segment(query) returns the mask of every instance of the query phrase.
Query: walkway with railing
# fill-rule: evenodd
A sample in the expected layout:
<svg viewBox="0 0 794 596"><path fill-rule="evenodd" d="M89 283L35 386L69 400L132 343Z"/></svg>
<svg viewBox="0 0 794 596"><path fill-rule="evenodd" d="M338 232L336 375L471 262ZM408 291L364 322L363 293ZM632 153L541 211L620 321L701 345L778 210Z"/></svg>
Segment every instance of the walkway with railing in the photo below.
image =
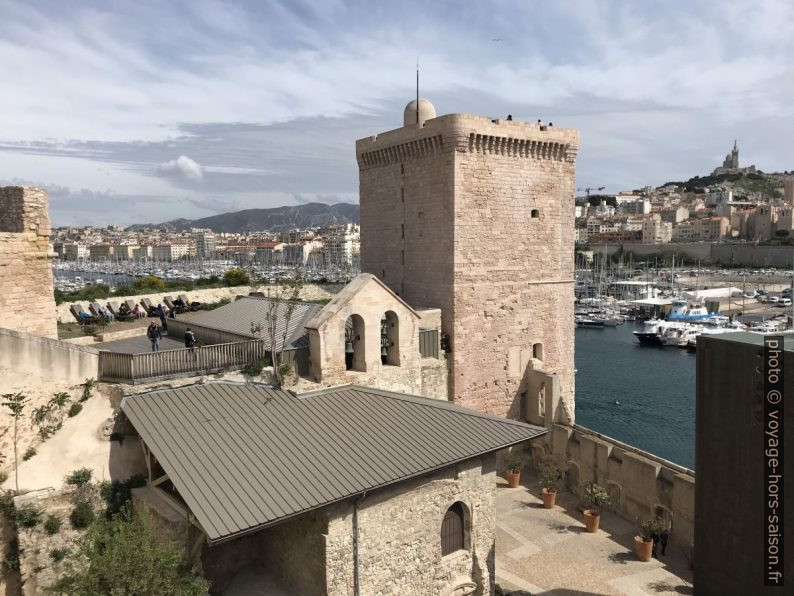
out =
<svg viewBox="0 0 794 596"><path fill-rule="evenodd" d="M133 384L180 377L214 373L241 368L252 361L265 356L264 344L258 340L210 345L191 349L179 349L145 353L129 354L106 351L99 351L99 380L107 382L129 383Z"/></svg>

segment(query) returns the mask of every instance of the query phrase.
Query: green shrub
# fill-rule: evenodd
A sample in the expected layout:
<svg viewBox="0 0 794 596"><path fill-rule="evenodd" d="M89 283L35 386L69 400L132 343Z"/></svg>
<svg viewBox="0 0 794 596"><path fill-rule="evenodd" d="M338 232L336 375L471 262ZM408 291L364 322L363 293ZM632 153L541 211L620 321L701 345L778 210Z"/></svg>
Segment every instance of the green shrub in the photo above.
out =
<svg viewBox="0 0 794 596"><path fill-rule="evenodd" d="M153 276L147 276L147 277L134 280L133 285L137 293L151 293L160 291L166 288L166 282L161 278Z"/></svg>
<svg viewBox="0 0 794 596"><path fill-rule="evenodd" d="M56 563L61 561L67 556L69 552L67 548L55 548L50 551L49 555L51 560Z"/></svg>
<svg viewBox="0 0 794 596"><path fill-rule="evenodd" d="M42 510L32 505L27 504L16 508L14 515L14 519L19 527L28 528L33 528L39 524L43 513Z"/></svg>
<svg viewBox="0 0 794 596"><path fill-rule="evenodd" d="M271 365L271 360L268 354L268 356L261 357L249 363L242 368L241 371L245 376L255 377L261 375L264 368Z"/></svg>
<svg viewBox="0 0 794 596"><path fill-rule="evenodd" d="M146 485L146 477L139 475L133 475L123 482L119 481L115 481L111 482L105 481L100 484L100 495L106 503L106 515L110 516L119 512L132 498L131 489L138 488Z"/></svg>
<svg viewBox="0 0 794 596"><path fill-rule="evenodd" d="M73 417L80 413L83 407L80 403L73 403L70 407L67 414L69 417Z"/></svg>
<svg viewBox="0 0 794 596"><path fill-rule="evenodd" d="M20 566L19 551L18 539L14 538L9 543L3 555L3 570L7 573L12 573L19 570Z"/></svg>
<svg viewBox="0 0 794 596"><path fill-rule="evenodd" d="M69 516L72 526L77 529L83 529L89 526L94 520L96 516L91 504L85 501L80 501L73 509Z"/></svg>
<svg viewBox="0 0 794 596"><path fill-rule="evenodd" d="M15 507L13 499L14 496L13 491L9 490L7 491L0 491L0 513L10 520L14 518Z"/></svg>
<svg viewBox="0 0 794 596"><path fill-rule="evenodd" d="M231 303L231 300L228 298L224 298L216 302L208 303L201 303L201 310L213 310L220 307Z"/></svg>
<svg viewBox="0 0 794 596"><path fill-rule="evenodd" d="M82 327L82 331L86 336L90 336L94 335L97 331L97 326L95 325L85 325L83 326Z"/></svg>
<svg viewBox="0 0 794 596"><path fill-rule="evenodd" d="M85 382L81 384L83 390L79 401L84 402L91 398L92 392L96 385L96 380L93 378L87 378Z"/></svg>
<svg viewBox="0 0 794 596"><path fill-rule="evenodd" d="M645 520L640 524L642 537L644 542L651 542L653 534L660 533L664 527L662 520L658 517L654 517Z"/></svg>
<svg viewBox="0 0 794 596"><path fill-rule="evenodd" d="M36 448L30 447L28 448L27 448L22 457L23 461L27 461L37 454Z"/></svg>
<svg viewBox="0 0 794 596"><path fill-rule="evenodd" d="M84 467L73 471L65 477L65 484L76 487L83 487L91 481L92 475L92 469Z"/></svg>
<svg viewBox="0 0 794 596"><path fill-rule="evenodd" d="M0 471L0 484L3 484L8 478L8 473L4 471Z"/></svg>
<svg viewBox="0 0 794 596"><path fill-rule="evenodd" d="M134 514L128 505L120 513L109 518L99 518L78 541L77 547L89 564L69 570L59 578L52 588L52 592L66 594L178 594L182 596L202 596L207 592L209 585L196 568L186 564L186 551L161 538L155 529L150 513L145 508Z"/></svg>
<svg viewBox="0 0 794 596"><path fill-rule="evenodd" d="M589 504L589 508L594 515L600 514L601 508L610 506L611 500L607 491L604 487L590 481L585 488L585 495Z"/></svg>
<svg viewBox="0 0 794 596"><path fill-rule="evenodd" d="M232 286L249 285L251 280L249 275L245 270L237 268L233 268L228 270L227 270L223 277L223 282L228 286Z"/></svg>
<svg viewBox="0 0 794 596"><path fill-rule="evenodd" d="M70 400L70 395L65 392L59 392L54 394L53 398L49 401L55 406L60 407L64 407Z"/></svg>
<svg viewBox="0 0 794 596"><path fill-rule="evenodd" d="M46 534L51 536L56 534L59 532L61 525L61 520L58 516L52 515L48 515L43 525Z"/></svg>

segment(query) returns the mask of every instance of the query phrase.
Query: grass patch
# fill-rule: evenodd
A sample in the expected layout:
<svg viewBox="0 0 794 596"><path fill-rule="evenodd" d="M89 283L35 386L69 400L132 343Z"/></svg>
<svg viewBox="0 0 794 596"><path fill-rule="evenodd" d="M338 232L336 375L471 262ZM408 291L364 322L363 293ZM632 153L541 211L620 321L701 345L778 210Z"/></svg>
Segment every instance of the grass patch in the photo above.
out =
<svg viewBox="0 0 794 596"><path fill-rule="evenodd" d="M57 534L60 530L62 522L58 516L53 515L49 515L44 522L43 527L46 534L51 536Z"/></svg>
<svg viewBox="0 0 794 596"><path fill-rule="evenodd" d="M35 448L31 447L29 447L24 453L22 457L23 461L27 461L37 454L37 452Z"/></svg>

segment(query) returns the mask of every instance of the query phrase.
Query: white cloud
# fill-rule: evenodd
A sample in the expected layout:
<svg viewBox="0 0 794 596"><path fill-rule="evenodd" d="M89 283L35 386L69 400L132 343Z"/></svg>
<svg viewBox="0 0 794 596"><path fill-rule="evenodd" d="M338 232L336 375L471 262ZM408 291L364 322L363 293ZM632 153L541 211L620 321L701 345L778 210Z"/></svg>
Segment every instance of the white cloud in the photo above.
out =
<svg viewBox="0 0 794 596"><path fill-rule="evenodd" d="M201 165L192 159L184 155L180 155L177 159L164 162L158 166L158 171L162 174L171 177L194 183L200 183L203 179L203 171Z"/></svg>
<svg viewBox="0 0 794 596"><path fill-rule="evenodd" d="M581 186L606 184L613 190L710 172L738 136L743 160L767 170L794 168L794 145L782 143L780 131L794 129L794 36L794 3L789 1L697 0L668 4L591 0L548 3L489 0L461 10L457 1L380 3L377 11L359 1L238 3L198 0L190 4L114 2L111 8L44 0L36 3L4 2L0 30L0 80L11 81L0 94L0 178L53 179L53 163L71 164L70 154L96 169L62 166L55 181L73 188L113 189L126 194L183 197L186 188L198 195L193 200L268 207L278 198L324 194L356 195L357 185L353 140L401 125L402 107L413 96L414 56L420 55L422 95L434 101L439 113L464 112L547 120L581 129L582 145L577 164ZM49 156L37 169L26 157Z"/></svg>

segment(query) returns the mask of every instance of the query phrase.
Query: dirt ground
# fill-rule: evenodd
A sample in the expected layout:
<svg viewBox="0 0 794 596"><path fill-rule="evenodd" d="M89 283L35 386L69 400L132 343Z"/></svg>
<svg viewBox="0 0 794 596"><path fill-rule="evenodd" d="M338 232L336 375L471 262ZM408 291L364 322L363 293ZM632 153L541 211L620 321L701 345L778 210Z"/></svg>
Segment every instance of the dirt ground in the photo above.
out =
<svg viewBox="0 0 794 596"><path fill-rule="evenodd" d="M69 386L61 381L44 378L24 377L10 370L0 368L0 395L22 392L29 398L22 417L18 422L19 492L51 487L59 490L66 475L77 468L88 467L94 471L94 479L124 478L139 471L139 464L142 460L137 442L129 439L121 444L109 440L114 424L114 409L121 397L120 388L110 385L100 384L95 387L91 398L81 404L83 409L73 417L66 415L70 405L64 407L62 427L45 441L38 434L39 427L34 424L31 417L34 409L47 403L55 393L64 392L69 394L73 403L78 401L83 390L80 385ZM0 408L0 453L4 458L0 470L8 474L8 478L0 487L4 489L15 489L13 442L13 420L7 408ZM30 447L37 451L27 461L23 461L23 456Z"/></svg>

